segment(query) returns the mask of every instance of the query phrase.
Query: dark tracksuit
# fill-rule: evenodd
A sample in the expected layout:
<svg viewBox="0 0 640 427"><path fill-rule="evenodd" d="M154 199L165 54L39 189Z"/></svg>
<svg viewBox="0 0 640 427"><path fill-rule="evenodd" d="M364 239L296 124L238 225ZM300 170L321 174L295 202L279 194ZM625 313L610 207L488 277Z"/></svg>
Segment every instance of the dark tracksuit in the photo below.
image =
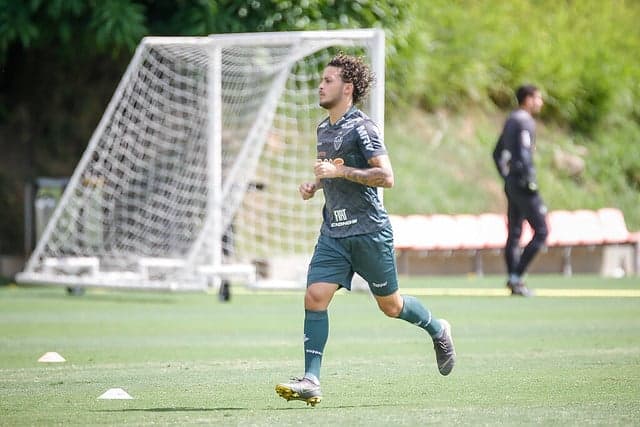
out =
<svg viewBox="0 0 640 427"><path fill-rule="evenodd" d="M506 122L493 152L493 158L496 166L505 183L504 188L508 203L508 235L505 250L505 259L508 273L522 276L537 253L544 246L548 233L546 222L546 208L537 190L536 173L532 157L535 144L535 122L531 115L522 109L518 109L511 113ZM524 219L528 221L534 231L533 237L520 254L519 244Z"/></svg>

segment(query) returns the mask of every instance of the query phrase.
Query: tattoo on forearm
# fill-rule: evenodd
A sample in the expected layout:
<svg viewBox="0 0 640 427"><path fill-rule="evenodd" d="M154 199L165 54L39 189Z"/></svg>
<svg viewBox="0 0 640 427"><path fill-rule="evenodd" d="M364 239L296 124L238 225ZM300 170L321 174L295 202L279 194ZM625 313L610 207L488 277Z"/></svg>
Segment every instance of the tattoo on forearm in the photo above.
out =
<svg viewBox="0 0 640 427"><path fill-rule="evenodd" d="M350 168L345 171L344 178L357 183L373 187L379 187L383 186L387 183L388 173L384 169L380 168L360 169Z"/></svg>

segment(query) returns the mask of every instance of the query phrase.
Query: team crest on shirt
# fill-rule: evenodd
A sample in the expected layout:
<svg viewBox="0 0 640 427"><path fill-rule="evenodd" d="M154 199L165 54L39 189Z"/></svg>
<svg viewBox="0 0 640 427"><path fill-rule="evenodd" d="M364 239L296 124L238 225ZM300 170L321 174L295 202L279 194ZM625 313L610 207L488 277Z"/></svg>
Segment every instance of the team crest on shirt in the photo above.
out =
<svg viewBox="0 0 640 427"><path fill-rule="evenodd" d="M336 151L340 149L341 145L342 145L343 139L342 133L339 133L334 139L333 144L334 148Z"/></svg>

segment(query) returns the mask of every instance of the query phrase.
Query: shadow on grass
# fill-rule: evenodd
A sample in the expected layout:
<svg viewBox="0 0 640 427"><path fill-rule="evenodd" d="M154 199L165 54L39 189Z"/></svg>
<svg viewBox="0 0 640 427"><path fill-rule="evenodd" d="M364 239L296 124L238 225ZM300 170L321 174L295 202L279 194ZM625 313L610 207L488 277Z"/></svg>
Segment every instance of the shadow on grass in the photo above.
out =
<svg viewBox="0 0 640 427"><path fill-rule="evenodd" d="M92 412L110 413L121 412L156 412L160 413L167 412L204 412L227 411L243 411L250 410L254 411L257 409L253 407L214 407L210 408L184 407L169 407L165 408L133 408L113 409L93 410ZM339 409L362 408L388 407L395 406L403 406L400 404L368 404L364 405L342 405L332 406L326 405L316 408L312 408L308 406L271 408L264 408L261 410L278 411L305 410Z"/></svg>

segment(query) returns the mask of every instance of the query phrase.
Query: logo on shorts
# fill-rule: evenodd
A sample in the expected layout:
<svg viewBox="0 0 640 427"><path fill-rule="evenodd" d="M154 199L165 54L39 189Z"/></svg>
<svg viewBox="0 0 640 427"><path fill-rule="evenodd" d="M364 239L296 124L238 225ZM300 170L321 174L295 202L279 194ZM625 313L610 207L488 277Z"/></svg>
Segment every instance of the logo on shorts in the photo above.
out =
<svg viewBox="0 0 640 427"><path fill-rule="evenodd" d="M371 285L376 288L382 288L388 285L387 284L386 280L385 282L379 283L372 282Z"/></svg>

